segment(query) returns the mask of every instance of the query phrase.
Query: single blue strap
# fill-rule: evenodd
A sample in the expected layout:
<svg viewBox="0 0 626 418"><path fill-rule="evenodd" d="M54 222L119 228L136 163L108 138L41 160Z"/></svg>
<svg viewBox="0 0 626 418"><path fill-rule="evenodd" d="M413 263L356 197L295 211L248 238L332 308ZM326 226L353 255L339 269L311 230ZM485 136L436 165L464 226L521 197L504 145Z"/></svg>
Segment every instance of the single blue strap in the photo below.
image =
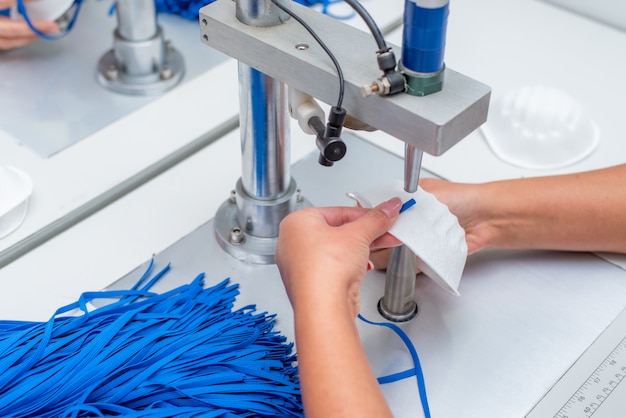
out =
<svg viewBox="0 0 626 418"><path fill-rule="evenodd" d="M382 377L383 382L381 382L379 378L379 383L388 383L415 375L417 378L418 389L425 418L431 418L427 397L425 385L425 381L417 352L412 342L406 333L401 328L394 324L383 322L377 322L369 321L360 314L358 314L359 319L368 324L385 327L390 329L396 333L404 342L411 355L414 365L413 369L387 376Z"/></svg>
<svg viewBox="0 0 626 418"><path fill-rule="evenodd" d="M49 35L42 32L37 29L32 22L27 12L26 8L24 4L24 0L17 0L17 9L24 19L30 29L37 35L41 38L48 40L57 40L62 38L66 36L73 28L78 16L83 0L75 0L73 7L75 7L74 13L68 25L66 30L62 33L58 35Z"/></svg>

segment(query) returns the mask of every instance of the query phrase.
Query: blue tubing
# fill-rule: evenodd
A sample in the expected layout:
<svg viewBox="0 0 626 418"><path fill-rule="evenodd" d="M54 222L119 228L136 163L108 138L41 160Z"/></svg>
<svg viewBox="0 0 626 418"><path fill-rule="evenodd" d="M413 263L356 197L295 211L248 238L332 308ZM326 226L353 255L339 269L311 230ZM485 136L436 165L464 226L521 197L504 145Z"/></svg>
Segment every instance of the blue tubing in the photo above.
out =
<svg viewBox="0 0 626 418"><path fill-rule="evenodd" d="M449 12L448 4L439 8L425 8L419 6L411 0L406 0L405 5L403 38L402 45L402 63L405 68L420 73L435 73L443 68L447 20Z"/></svg>

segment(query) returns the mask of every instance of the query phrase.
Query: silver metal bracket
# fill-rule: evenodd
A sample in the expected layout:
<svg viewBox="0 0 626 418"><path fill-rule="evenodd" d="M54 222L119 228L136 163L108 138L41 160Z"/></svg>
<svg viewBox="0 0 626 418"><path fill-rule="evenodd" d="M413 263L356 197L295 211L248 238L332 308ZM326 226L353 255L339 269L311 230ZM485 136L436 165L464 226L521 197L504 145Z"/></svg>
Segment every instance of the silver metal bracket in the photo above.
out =
<svg viewBox="0 0 626 418"><path fill-rule="evenodd" d="M375 57L375 44L369 34L330 17L291 1L290 8L310 25L328 45L342 66L345 77L345 89L344 106L350 115L411 145L432 155L441 155L481 125L486 121L490 94L489 87L446 67L446 85L442 91L423 97L418 97L406 94L383 97L375 95L363 96L362 87L370 84L380 76ZM271 27L257 27L246 25L236 18L236 3L231 0L218 0L200 9L200 25L202 40L208 45L284 83L331 105L335 103L338 93L338 78L334 67L324 51L295 19L290 19L280 25ZM400 51L400 47L393 45L394 51Z"/></svg>
<svg viewBox="0 0 626 418"><path fill-rule="evenodd" d="M278 231L273 234L271 230L257 231L250 229L255 226L266 227L277 226L282 218L293 211L312 206L310 202L303 198L292 179L288 192L282 198L266 201L258 200L246 195L239 179L236 189L228 200L219 207L215 217L215 236L220 247L226 252L237 259L250 264L273 264L278 237ZM280 220L257 219L253 223L252 219L246 219L254 216L267 217L281 216ZM266 236L259 236L259 232Z"/></svg>
<svg viewBox="0 0 626 418"><path fill-rule="evenodd" d="M157 25L155 4L153 0L117 0L116 9L118 25L114 33L114 41L113 48L104 54L99 61L97 69L97 78L99 83L106 88L119 93L131 95L151 95L163 93L178 84L185 72L184 60L181 54L173 48L169 42L165 41L161 27Z"/></svg>

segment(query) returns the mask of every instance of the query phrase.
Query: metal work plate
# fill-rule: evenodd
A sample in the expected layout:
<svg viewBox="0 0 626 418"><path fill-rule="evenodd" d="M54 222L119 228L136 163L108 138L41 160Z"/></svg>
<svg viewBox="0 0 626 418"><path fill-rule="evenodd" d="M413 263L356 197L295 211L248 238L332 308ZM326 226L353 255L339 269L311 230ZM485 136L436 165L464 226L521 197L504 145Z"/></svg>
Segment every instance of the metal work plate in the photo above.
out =
<svg viewBox="0 0 626 418"><path fill-rule="evenodd" d="M400 325L410 336L421 358L432 415L436 417L490 418L521 417L527 414L534 406L625 307L626 272L588 253L485 251L469 257L460 286L461 297L451 295L423 276L418 277L415 296L421 310L416 318ZM188 282L201 272L206 272L206 285L210 286L228 277L241 286L237 305L256 304L259 310L277 314L277 328L292 341L294 337L292 312L276 267L252 265L239 262L222 251L214 238L213 221L209 221L156 256L157 268L171 262L172 270L157 287L160 292ZM349 154L332 168L318 166L316 152L294 165L291 172L304 196L316 205L353 205L344 192L364 189L403 177L403 165L400 159L362 140L346 135ZM410 368L410 356L402 342L388 330L359 323L361 337L375 372L380 376ZM416 381L412 378L382 386L395 417L415 417L421 414ZM361 289L362 315L371 320L382 320L375 306L384 291L384 274L370 271ZM133 285L147 266L143 265L113 284L111 288L127 288ZM372 167L376 167L376 175L372 177Z"/></svg>
<svg viewBox="0 0 626 418"><path fill-rule="evenodd" d="M47 158L76 143L154 100L160 96L137 97L113 93L100 86L95 79L99 59L113 47L113 32L117 24L115 15L108 14L112 2L98 1L85 1L82 7L74 28L70 34L60 40L53 41L41 40L29 46L6 52L0 52L0 128L12 136L20 143L41 157ZM158 15L158 21L164 31L164 35L182 55L185 62L186 71L182 83L189 80L226 60L226 56L201 44L197 22L170 15Z"/></svg>

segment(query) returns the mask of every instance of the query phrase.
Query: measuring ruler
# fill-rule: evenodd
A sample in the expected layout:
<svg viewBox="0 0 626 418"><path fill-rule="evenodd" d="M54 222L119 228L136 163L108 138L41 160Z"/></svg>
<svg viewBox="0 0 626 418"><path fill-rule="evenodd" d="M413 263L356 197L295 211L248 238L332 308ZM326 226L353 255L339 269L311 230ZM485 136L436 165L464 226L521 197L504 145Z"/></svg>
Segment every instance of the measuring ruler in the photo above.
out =
<svg viewBox="0 0 626 418"><path fill-rule="evenodd" d="M626 381L626 342L626 309L620 314L555 385L527 416L527 418L590 418L607 418L626 417Z"/></svg>

